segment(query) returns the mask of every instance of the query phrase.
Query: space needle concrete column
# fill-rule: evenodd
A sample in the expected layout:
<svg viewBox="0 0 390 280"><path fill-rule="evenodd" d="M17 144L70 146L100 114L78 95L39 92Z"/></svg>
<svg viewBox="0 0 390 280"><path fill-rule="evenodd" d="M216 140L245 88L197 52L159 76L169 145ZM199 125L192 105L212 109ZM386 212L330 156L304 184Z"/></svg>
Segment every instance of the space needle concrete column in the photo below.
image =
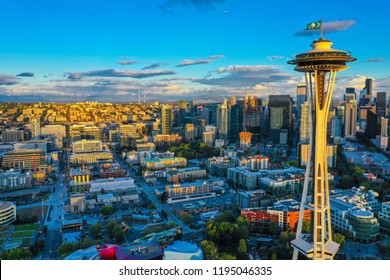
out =
<svg viewBox="0 0 390 280"><path fill-rule="evenodd" d="M287 62L295 65L295 71L304 72L308 91L309 111L311 122L310 150L306 172L305 181L298 224L296 239L291 242L294 249L294 254L293 258L297 260L298 250L309 258L316 259L332 259L338 250L339 246L336 242L332 241L332 235L328 178L327 149L327 124L336 74L339 71L347 69L346 63L357 60L348 53L349 52L332 49L332 41L321 38L311 43L312 49L304 53L296 55L293 60ZM303 219L304 209L306 202L309 181L308 178L311 173L313 192L312 198L308 207L313 210L311 236L306 236L301 234Z"/></svg>

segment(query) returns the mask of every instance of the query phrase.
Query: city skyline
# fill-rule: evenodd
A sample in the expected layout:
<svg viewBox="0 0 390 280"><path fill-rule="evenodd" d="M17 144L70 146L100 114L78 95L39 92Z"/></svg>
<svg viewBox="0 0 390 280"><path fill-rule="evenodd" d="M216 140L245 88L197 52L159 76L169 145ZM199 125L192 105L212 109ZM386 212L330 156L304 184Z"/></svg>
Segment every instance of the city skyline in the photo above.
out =
<svg viewBox="0 0 390 280"><path fill-rule="evenodd" d="M334 49L353 49L353 55L358 58L354 68L340 75L335 90L335 99L341 99L346 87L356 87L357 92L363 89L366 77L374 78L374 91L389 91L390 85L388 53L386 46L389 39L381 33L389 27L388 21L384 20L387 3L376 0L364 9L345 3L337 3L339 9L334 10L331 5L324 7L321 14L312 13L309 0L298 5L285 1L263 4L253 1L238 2L231 0L159 0L146 3L134 1L119 1L114 5L107 5L106 1L91 1L59 3L53 4L48 1L8 3L3 3L2 16L4 27L2 39L0 74L0 101L34 102L38 101L57 102L83 101L126 102L138 101L138 91L146 90L146 101L176 101L181 99L218 100L246 93L264 98L271 94L286 94L295 95L297 84L302 83L302 78L286 65L287 60L297 53L303 44L309 44L320 33L304 31L306 24L324 18L324 36L335 42ZM291 19L291 15L298 10L302 17Z"/></svg>

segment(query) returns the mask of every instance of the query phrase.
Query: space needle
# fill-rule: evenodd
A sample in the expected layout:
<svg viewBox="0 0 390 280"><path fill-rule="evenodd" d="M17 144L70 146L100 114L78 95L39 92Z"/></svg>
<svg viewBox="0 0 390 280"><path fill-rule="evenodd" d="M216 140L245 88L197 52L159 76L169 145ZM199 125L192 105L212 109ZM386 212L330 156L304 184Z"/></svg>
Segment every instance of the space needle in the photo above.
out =
<svg viewBox="0 0 390 280"><path fill-rule="evenodd" d="M287 63L295 65L295 71L302 72L305 74L306 87L309 106L309 119L311 127L310 134L310 143L308 163L306 168L305 181L302 195L302 199L296 237L291 243L294 250L293 259L298 259L298 251L314 260L319 260L332 259L337 252L340 245L332 240L332 234L329 191L327 155L327 125L330 108L336 75L337 72L349 68L346 63L356 61L348 52L339 50L332 49L332 42L322 37L322 25L320 39L314 41L311 45L312 49L306 52L297 55ZM311 235L306 235L302 234L303 217L305 204L312 209L312 230ZM313 192L310 203L307 203L307 196L309 180L310 175ZM313 22L307 29L317 29Z"/></svg>

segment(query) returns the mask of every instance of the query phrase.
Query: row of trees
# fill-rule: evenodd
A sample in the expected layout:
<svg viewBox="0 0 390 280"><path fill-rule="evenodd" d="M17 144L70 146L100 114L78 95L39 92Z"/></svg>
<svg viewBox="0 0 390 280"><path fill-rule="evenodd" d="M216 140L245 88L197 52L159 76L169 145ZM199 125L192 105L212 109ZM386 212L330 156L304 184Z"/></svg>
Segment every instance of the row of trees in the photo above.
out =
<svg viewBox="0 0 390 280"><path fill-rule="evenodd" d="M247 246L245 240L249 238L250 233L252 229L251 225L248 219L241 217L235 218L232 212L223 212L215 220L208 223L206 227L206 240L201 245L204 250L206 259L247 259Z"/></svg>
<svg viewBox="0 0 390 280"><path fill-rule="evenodd" d="M187 159L203 158L207 158L220 155L219 154L219 149L209 146L203 143L198 143L192 142L185 144L181 144L180 146L176 147L172 146L169 150L175 153L175 156L183 157Z"/></svg>

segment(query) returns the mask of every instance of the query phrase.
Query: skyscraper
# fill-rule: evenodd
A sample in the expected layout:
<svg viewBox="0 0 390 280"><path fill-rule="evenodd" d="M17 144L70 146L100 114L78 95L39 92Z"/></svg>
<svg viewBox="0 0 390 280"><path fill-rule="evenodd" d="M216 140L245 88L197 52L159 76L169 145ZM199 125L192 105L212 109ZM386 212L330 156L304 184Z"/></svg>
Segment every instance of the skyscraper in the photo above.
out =
<svg viewBox="0 0 390 280"><path fill-rule="evenodd" d="M353 88L349 87L351 88L346 88L346 93L344 95L344 101L348 103L351 100L356 100L356 97L355 88Z"/></svg>
<svg viewBox="0 0 390 280"><path fill-rule="evenodd" d="M246 131L254 133L260 133L260 110L259 101L257 97L255 96L245 96L243 102L243 107L244 105L243 111L244 115L243 117L244 127L244 131Z"/></svg>
<svg viewBox="0 0 390 280"><path fill-rule="evenodd" d="M310 137L310 131L309 112L309 105L307 101L301 105L301 118L299 136L300 136L299 139L301 142L307 142L308 144Z"/></svg>
<svg viewBox="0 0 390 280"><path fill-rule="evenodd" d="M231 104L230 119L230 137L229 137L232 142L237 141L239 138L239 133L243 131L243 100L239 100L235 105Z"/></svg>
<svg viewBox="0 0 390 280"><path fill-rule="evenodd" d="M40 136L41 132L40 117L41 116L32 116L30 119L30 123L32 135L32 138L36 138Z"/></svg>
<svg viewBox="0 0 390 280"><path fill-rule="evenodd" d="M351 101L345 104L345 114L344 133L345 137L355 137L355 129L356 109L356 100L351 100Z"/></svg>
<svg viewBox="0 0 390 280"><path fill-rule="evenodd" d="M367 91L367 93L366 93L370 99L371 102L372 98L372 91L373 83L373 79L369 78L368 77L365 81L365 88Z"/></svg>
<svg viewBox="0 0 390 280"><path fill-rule="evenodd" d="M386 92L377 92L376 101L377 115L380 117L385 117L386 115L387 102L386 101Z"/></svg>
<svg viewBox="0 0 390 280"><path fill-rule="evenodd" d="M171 134L172 130L172 107L169 105L162 105L161 108L161 116L162 130L162 134Z"/></svg>
<svg viewBox="0 0 390 280"><path fill-rule="evenodd" d="M185 101L179 101L178 106L178 121L180 125L182 125L186 122L185 121L187 110L187 102Z"/></svg>
<svg viewBox="0 0 390 280"><path fill-rule="evenodd" d="M322 37L311 44L312 50L296 55L293 60L287 63L295 65L295 71L304 72L306 83L310 93L308 97L309 107L309 112L313 112L313 115L309 115L312 120L312 133L310 139L310 148L305 177L305 183L303 191L296 237L291 243L294 248L293 260L298 258L298 251L313 259L332 259L337 252L339 247L337 243L332 240L332 234L328 175L327 152L327 126L331 100L333 91L336 74L339 71L347 69L346 63L357 60L351 57L348 52L331 49L332 43ZM304 239L301 232L304 216L304 211L307 195L310 174L313 174L313 193L311 201L311 206L313 210L312 232L310 240ZM313 170L310 168L313 162Z"/></svg>
<svg viewBox="0 0 390 280"><path fill-rule="evenodd" d="M194 124L186 124L185 127L185 140L189 142L189 141L193 141L195 138L195 128Z"/></svg>
<svg viewBox="0 0 390 280"><path fill-rule="evenodd" d="M269 117L270 123L269 128L270 126L270 138L273 140L278 140L280 136L281 129L288 129L289 135L287 136L291 137L292 123L291 124L292 116L292 103L290 95L269 95Z"/></svg>
<svg viewBox="0 0 390 280"><path fill-rule="evenodd" d="M227 143L229 132L229 113L230 109L229 102L226 98L218 108L217 113L217 118L218 136L219 138L224 140L226 144Z"/></svg>
<svg viewBox="0 0 390 280"><path fill-rule="evenodd" d="M296 118L299 119L301 118L301 109L302 109L301 105L307 100L306 91L306 85L302 84L298 84L297 89L296 106Z"/></svg>

